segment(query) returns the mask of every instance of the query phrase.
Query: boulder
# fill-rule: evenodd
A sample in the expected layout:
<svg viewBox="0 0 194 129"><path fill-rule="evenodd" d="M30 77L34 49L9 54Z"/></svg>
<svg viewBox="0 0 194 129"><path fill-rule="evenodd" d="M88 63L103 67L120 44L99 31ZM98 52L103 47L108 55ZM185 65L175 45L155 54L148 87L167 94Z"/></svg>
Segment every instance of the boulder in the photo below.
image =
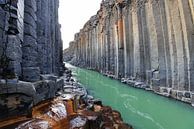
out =
<svg viewBox="0 0 194 129"><path fill-rule="evenodd" d="M56 82L58 77L52 74L43 74L45 75L40 75L42 81L43 80L51 80Z"/></svg>
<svg viewBox="0 0 194 129"><path fill-rule="evenodd" d="M102 121L101 114L98 112L96 112L88 110L81 110L83 111L79 111L78 114L82 115L87 118L89 125L89 129L99 129L100 127L100 125Z"/></svg>
<svg viewBox="0 0 194 129"><path fill-rule="evenodd" d="M37 92L36 94L35 103L37 103L44 100L51 98L53 98L55 96L56 90L55 88L56 84L54 81L48 80L44 80L46 81L39 81L34 83L35 88Z"/></svg>
<svg viewBox="0 0 194 129"><path fill-rule="evenodd" d="M134 128L130 125L125 123L122 123L118 125L118 129L132 129Z"/></svg>
<svg viewBox="0 0 194 129"><path fill-rule="evenodd" d="M31 96L26 95L26 94L19 93L15 93L13 94L1 94L0 97L0 119L2 119L15 116L20 115L26 114L29 111L33 104L33 97Z"/></svg>
<svg viewBox="0 0 194 129"><path fill-rule="evenodd" d="M33 119L31 120L26 122L18 126L17 129L32 129L30 128L37 129L48 129L52 127L50 126L48 121L43 120L39 119Z"/></svg>
<svg viewBox="0 0 194 129"><path fill-rule="evenodd" d="M184 96L184 92L182 91L178 91L177 94L177 99L182 100L182 99Z"/></svg>
<svg viewBox="0 0 194 129"><path fill-rule="evenodd" d="M59 89L63 89L64 83L64 79L60 78L61 79L57 79L56 82L56 89L58 90Z"/></svg>
<svg viewBox="0 0 194 129"><path fill-rule="evenodd" d="M0 83L0 111L2 111L0 114L2 114L0 117L5 117L12 116L25 113L28 111L33 104L36 97L36 91L35 87L33 83L20 81L16 83Z"/></svg>
<svg viewBox="0 0 194 129"><path fill-rule="evenodd" d="M194 93L191 93L191 103L194 108Z"/></svg>
<svg viewBox="0 0 194 129"><path fill-rule="evenodd" d="M184 97L187 98L191 98L191 93L186 91L184 93Z"/></svg>
<svg viewBox="0 0 194 129"><path fill-rule="evenodd" d="M36 95L36 90L34 85L33 84L33 83L21 81L17 82L19 83L10 83L4 84L6 83L0 83L0 94L15 94L20 93L24 94L28 96L35 97Z"/></svg>
<svg viewBox="0 0 194 129"><path fill-rule="evenodd" d="M175 98L173 99L177 99L177 90L171 90L170 93L170 97Z"/></svg>
<svg viewBox="0 0 194 129"><path fill-rule="evenodd" d="M151 82L152 90L157 93L158 92L160 91L160 86L159 88L160 84L160 79L152 79Z"/></svg>
<svg viewBox="0 0 194 129"><path fill-rule="evenodd" d="M83 116L77 116L71 120L70 123L70 129L90 129L88 126L88 122L86 118Z"/></svg>

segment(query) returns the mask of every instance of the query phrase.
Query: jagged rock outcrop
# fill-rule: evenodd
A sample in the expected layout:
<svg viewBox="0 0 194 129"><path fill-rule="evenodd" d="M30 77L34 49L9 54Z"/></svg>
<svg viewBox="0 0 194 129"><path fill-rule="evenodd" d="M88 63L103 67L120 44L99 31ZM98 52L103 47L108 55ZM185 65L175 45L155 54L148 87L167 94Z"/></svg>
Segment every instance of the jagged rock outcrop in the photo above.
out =
<svg viewBox="0 0 194 129"><path fill-rule="evenodd" d="M54 97L57 91L62 88L63 84L63 79L56 77L63 74L62 43L60 31L60 25L58 22L58 14L59 0L0 0L0 68L0 118L9 116L10 115L16 115L21 113L21 110L25 112L31 107L39 102L43 100Z"/></svg>
<svg viewBox="0 0 194 129"><path fill-rule="evenodd" d="M94 69L103 73L110 74L114 77L119 79L123 78L123 82L131 83L140 82L137 87L144 87L157 93L172 97L184 101L194 104L194 57L193 53L194 48L193 44L194 38L194 28L193 24L194 18L194 11L193 13L194 3L190 0L102 0L101 7L97 14L90 19L76 36L70 47L73 46L75 57L77 62L76 65ZM143 86L139 86L139 84L144 84Z"/></svg>

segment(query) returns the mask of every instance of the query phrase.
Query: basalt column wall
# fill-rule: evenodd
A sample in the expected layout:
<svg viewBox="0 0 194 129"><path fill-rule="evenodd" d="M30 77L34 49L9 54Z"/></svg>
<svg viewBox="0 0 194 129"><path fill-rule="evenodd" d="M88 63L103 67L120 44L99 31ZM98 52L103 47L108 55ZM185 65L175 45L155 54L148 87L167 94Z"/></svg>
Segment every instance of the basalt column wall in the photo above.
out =
<svg viewBox="0 0 194 129"><path fill-rule="evenodd" d="M108 75L110 75L129 83L138 82L137 86L153 90L158 93L173 97L188 102L194 101L194 44L193 45L194 37L194 2L191 0L105 0L101 3L101 7L97 14L89 20L77 35L73 42L74 52L76 59L76 65L97 70ZM140 86L139 84L145 84Z"/></svg>
<svg viewBox="0 0 194 129"><path fill-rule="evenodd" d="M3 78L15 78L16 74L18 76L22 76L22 70L21 66L22 58L22 52L21 47L23 40L23 31L24 21L23 23L24 15L24 1L22 0L15 1L7 0L9 1L3 0L1 0L0 3L0 50L0 79Z"/></svg>
<svg viewBox="0 0 194 129"><path fill-rule="evenodd" d="M63 55L62 48L62 43L60 29L61 26L60 25L58 22L58 14L59 0L37 0L37 13L36 11L37 17L37 31L38 55L40 56L38 64L39 68L40 66L41 73L47 74L50 73L58 73L58 75L60 70L61 72L61 66L63 59L62 60Z"/></svg>
<svg viewBox="0 0 194 129"><path fill-rule="evenodd" d="M58 76L63 74L62 46L62 43L60 31L60 25L58 22L58 14L59 0L0 0L0 119L9 117L14 116L20 115L27 112L34 105L44 100L55 97L56 92L63 88L64 83L63 79Z"/></svg>
<svg viewBox="0 0 194 129"><path fill-rule="evenodd" d="M60 71L62 71L62 43L60 31L60 25L58 22L58 14L59 0L1 0L0 3L1 18L0 21L0 63L0 78L18 78L22 80L32 82L40 80L40 74L54 74L59 75Z"/></svg>

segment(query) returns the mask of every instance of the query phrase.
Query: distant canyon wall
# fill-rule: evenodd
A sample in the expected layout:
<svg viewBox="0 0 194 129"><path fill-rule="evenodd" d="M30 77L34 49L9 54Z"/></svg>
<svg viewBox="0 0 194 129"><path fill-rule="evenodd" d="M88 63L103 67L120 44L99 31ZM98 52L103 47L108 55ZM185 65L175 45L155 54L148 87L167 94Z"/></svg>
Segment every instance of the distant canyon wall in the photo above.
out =
<svg viewBox="0 0 194 129"><path fill-rule="evenodd" d="M70 51L74 50L74 64L97 70L103 73L112 74L117 78L126 78L130 80L134 80L144 82L149 85L151 89L157 92L161 92L161 87L165 88L164 92L168 92L169 90L173 97L188 98L189 103L191 98L194 100L194 28L194 0L103 0L100 9L95 16L92 16L90 20L86 23L79 33L75 34L75 39L70 45ZM185 92L179 92L180 91L187 91Z"/></svg>

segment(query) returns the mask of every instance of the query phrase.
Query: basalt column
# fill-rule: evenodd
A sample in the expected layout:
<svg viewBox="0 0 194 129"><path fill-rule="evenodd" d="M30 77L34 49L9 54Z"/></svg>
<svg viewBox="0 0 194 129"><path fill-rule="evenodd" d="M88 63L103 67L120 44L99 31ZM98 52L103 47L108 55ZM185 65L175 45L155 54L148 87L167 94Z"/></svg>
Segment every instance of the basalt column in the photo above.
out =
<svg viewBox="0 0 194 129"><path fill-rule="evenodd" d="M26 81L38 81L40 78L40 70L38 66L38 50L36 27L37 28L36 22L37 20L36 13L37 10L36 5L36 1L34 0L25 0L24 2L25 6L24 13L24 41L22 45L22 53L23 51L22 60L22 71L23 79Z"/></svg>
<svg viewBox="0 0 194 129"><path fill-rule="evenodd" d="M24 5L24 1L22 0L17 0L13 1L9 0L7 1L3 0L1 1L0 2L0 49L0 79L3 78L7 78L11 79L13 78L17 78L21 77L21 70L22 54L21 47L20 47L23 41L23 29Z"/></svg>
<svg viewBox="0 0 194 129"><path fill-rule="evenodd" d="M124 72L125 74L124 69L124 39L123 35L124 37L123 32L123 21L122 6L123 6L122 3L117 3L116 7L118 12L118 16L117 16L118 18L115 25L116 27L116 35L115 35L117 38L116 43L115 41L116 45L116 49L117 48L116 52L117 52L116 59L117 63L116 61L117 66L116 64L117 67L116 70L116 75L119 79L120 78L124 77Z"/></svg>
<svg viewBox="0 0 194 129"><path fill-rule="evenodd" d="M36 11L37 19L37 32L38 54L39 56L38 61L38 65L40 68L40 72L43 74L48 74L52 73L59 74L59 71L61 71L62 57L62 43L60 31L60 25L58 22L58 13L59 1L57 0L36 0L37 2L37 13Z"/></svg>
<svg viewBox="0 0 194 129"><path fill-rule="evenodd" d="M4 78L19 79L32 82L36 81L40 79L40 74L54 74L59 75L62 71L62 43L60 31L60 25L58 22L58 14L59 0L2 0L0 2L0 12L1 17L0 24L0 70L0 78Z"/></svg>

